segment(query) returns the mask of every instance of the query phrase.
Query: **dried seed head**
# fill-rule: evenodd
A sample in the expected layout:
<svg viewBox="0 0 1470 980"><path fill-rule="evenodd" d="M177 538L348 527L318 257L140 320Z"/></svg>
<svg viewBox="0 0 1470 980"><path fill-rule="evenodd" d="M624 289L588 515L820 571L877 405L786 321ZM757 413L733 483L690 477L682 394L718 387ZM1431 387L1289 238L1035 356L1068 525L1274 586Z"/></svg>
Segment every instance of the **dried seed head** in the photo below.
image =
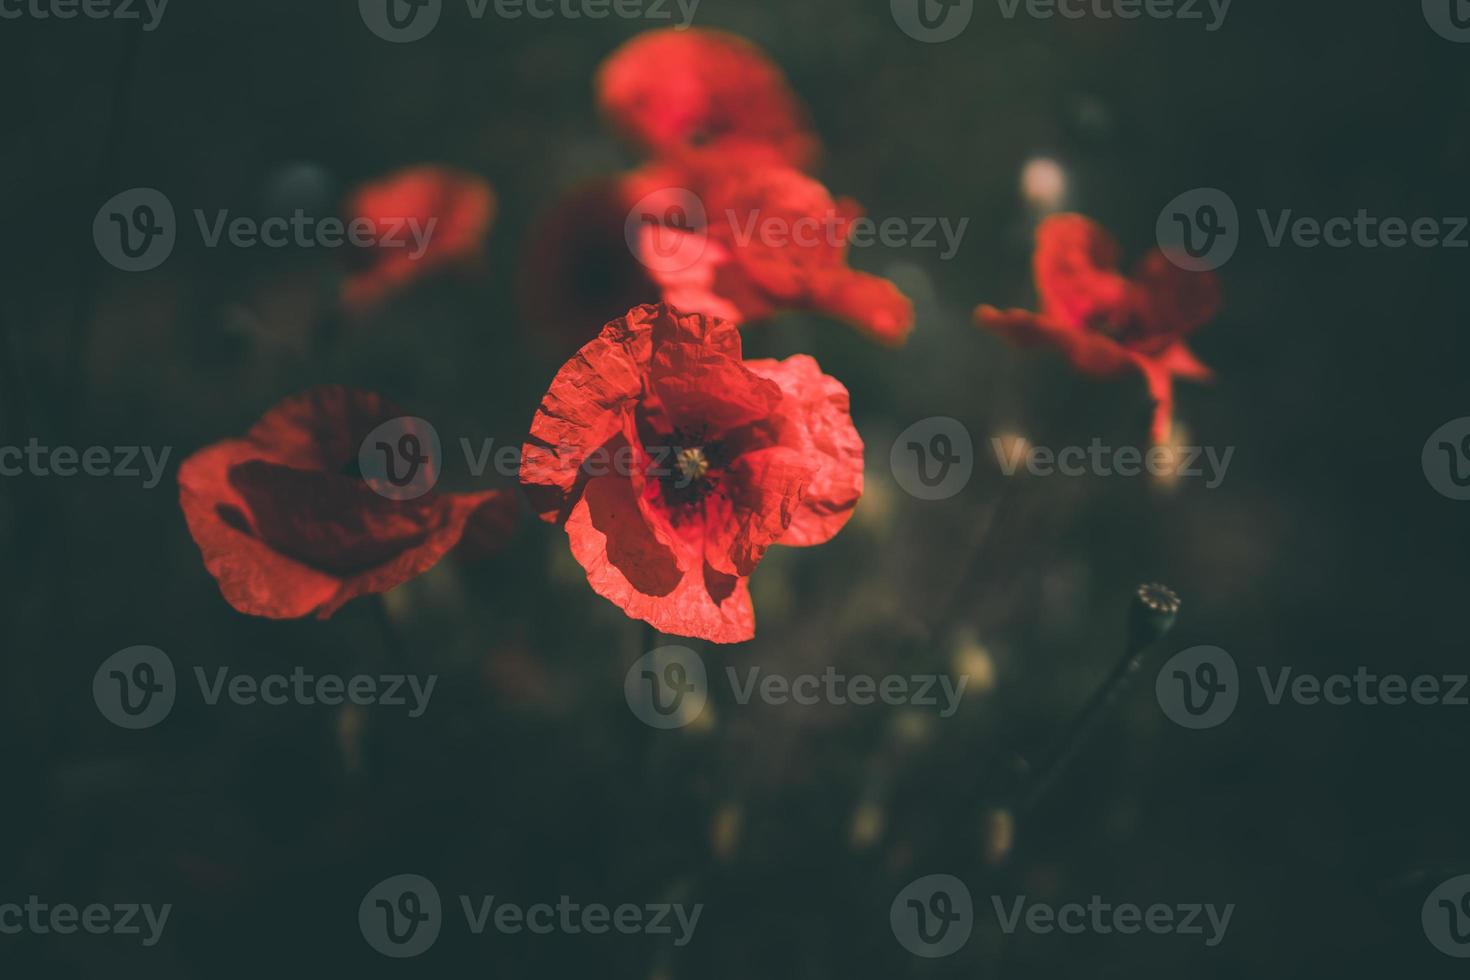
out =
<svg viewBox="0 0 1470 980"><path fill-rule="evenodd" d="M1146 583L1137 588L1130 616L1130 632L1133 649L1140 649L1162 638L1173 626L1181 607L1181 599L1170 589L1161 583Z"/></svg>

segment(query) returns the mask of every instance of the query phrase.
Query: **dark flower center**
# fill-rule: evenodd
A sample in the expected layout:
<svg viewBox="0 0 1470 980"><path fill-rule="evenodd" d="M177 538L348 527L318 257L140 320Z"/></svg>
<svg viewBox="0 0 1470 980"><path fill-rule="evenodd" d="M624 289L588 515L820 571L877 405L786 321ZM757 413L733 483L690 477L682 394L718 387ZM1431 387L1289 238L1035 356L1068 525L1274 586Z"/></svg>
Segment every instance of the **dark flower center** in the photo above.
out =
<svg viewBox="0 0 1470 980"><path fill-rule="evenodd" d="M677 523L702 512L706 497L721 491L723 469L728 463L724 446L717 442L710 442L702 437L692 438L676 433L673 440L673 451L663 458L659 481L663 498L673 520Z"/></svg>

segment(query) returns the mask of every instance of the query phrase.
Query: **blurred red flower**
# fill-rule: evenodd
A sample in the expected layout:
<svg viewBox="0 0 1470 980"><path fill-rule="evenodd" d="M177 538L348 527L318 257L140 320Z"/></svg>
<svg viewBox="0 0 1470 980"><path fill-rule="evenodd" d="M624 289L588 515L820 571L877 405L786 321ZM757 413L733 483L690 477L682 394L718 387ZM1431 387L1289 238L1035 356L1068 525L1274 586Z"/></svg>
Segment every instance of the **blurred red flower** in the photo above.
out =
<svg viewBox="0 0 1470 980"><path fill-rule="evenodd" d="M1207 380L1212 374L1185 345L1184 338L1215 316L1221 305L1220 283L1212 273L1189 272L1174 265L1156 248L1138 262L1130 279L1119 272L1119 246L1103 227L1081 215L1061 214L1048 217L1037 229L1033 268L1041 309L1039 313L981 305L975 312L976 321L1021 346L1048 345L1060 350L1079 371L1104 376L1134 369L1142 372L1155 406L1150 438L1157 444L1167 443L1172 425L1173 379Z"/></svg>
<svg viewBox="0 0 1470 980"><path fill-rule="evenodd" d="M781 71L758 47L737 36L719 31L695 29L665 29L645 33L627 42L605 60L596 76L596 91L599 108L616 130L653 157L695 166L702 157L713 161L754 153L769 162L779 162L805 169L812 167L820 153L820 143L811 131L805 110Z"/></svg>
<svg viewBox="0 0 1470 980"><path fill-rule="evenodd" d="M611 124L652 157L651 163L573 198L580 221L560 208L537 236L532 269L571 271L538 290L561 295L570 283L597 283L597 298L642 293L652 278L656 295L675 307L743 323L789 309L813 311L840 319L889 344L902 343L913 324L913 306L891 282L847 267L851 225L862 209L849 199L835 201L824 186L803 172L814 166L821 151L804 109L779 68L759 49L744 39L717 31L667 29L639 35L608 57L599 70L596 83L598 105ZM630 267L606 253L613 236L606 205L616 200L624 245L646 268ZM564 318L546 303L530 301L541 323L554 324ZM787 230L782 242L762 232L772 221ZM665 249L698 261L670 261ZM536 285L552 277L538 273L529 278ZM804 229L817 233L817 240L801 240ZM589 245L599 244L595 259Z"/></svg>
<svg viewBox="0 0 1470 980"><path fill-rule="evenodd" d="M627 243L625 225L636 198L629 198L623 177L602 177L578 185L537 221L524 254L518 280L518 299L525 317L535 326L535 336L549 340L560 360L588 341L611 314L660 299L660 290Z"/></svg>
<svg viewBox="0 0 1470 980"><path fill-rule="evenodd" d="M373 182L359 186L349 194L345 207L348 222L365 220L372 224L374 245L357 252L362 257L342 285L343 303L356 309L380 301L387 295L432 271L452 267L472 267L482 259L484 240L493 222L498 204L490 183L475 175L429 163L400 170Z"/></svg>
<svg viewBox="0 0 1470 980"><path fill-rule="evenodd" d="M850 268L846 261L853 221L862 215L862 207L848 198L834 200L823 184L789 167L769 166L725 172L691 182L703 187L701 204L706 216L703 228L651 222L642 226L639 247L643 261L662 288L664 301L680 309L696 310L742 323L772 315L779 309L801 309L825 314L853 325L881 343L901 345L914 325L913 303L889 280ZM650 177L642 177L645 191Z"/></svg>
<svg viewBox="0 0 1470 980"><path fill-rule="evenodd" d="M606 327L558 371L533 420L522 460L521 479L542 519L565 526L574 556L596 592L662 632L728 643L752 639L756 625L747 580L770 544L804 546L825 543L847 522L863 490L862 441L851 421L848 391L805 354L783 360L743 360L739 330L728 321L654 305L638 307Z"/></svg>
<svg viewBox="0 0 1470 980"><path fill-rule="evenodd" d="M193 453L179 468L180 503L191 534L226 600L241 613L270 618L295 618L314 613L326 619L348 601L364 594L385 592L431 568L460 541L472 519L477 552L508 537L516 515L515 497L508 491L436 494L432 490L412 499L389 499L361 476L358 463L362 442L377 428L404 415L381 394L324 385L286 399L266 413L243 438L219 442Z"/></svg>

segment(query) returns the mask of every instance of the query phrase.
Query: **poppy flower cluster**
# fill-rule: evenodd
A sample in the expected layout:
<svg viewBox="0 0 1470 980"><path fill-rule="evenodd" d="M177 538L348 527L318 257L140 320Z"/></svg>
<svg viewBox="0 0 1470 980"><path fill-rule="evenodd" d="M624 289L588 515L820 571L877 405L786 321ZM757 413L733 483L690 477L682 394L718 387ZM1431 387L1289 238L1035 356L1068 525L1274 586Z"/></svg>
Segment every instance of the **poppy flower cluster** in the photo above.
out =
<svg viewBox="0 0 1470 980"><path fill-rule="evenodd" d="M560 309L588 333L597 321L606 325L558 369L531 420L518 474L535 513L562 529L594 592L662 632L728 643L751 640L756 630L749 580L769 547L824 544L847 523L863 492L863 442L852 421L848 390L803 353L780 360L745 360L739 325L784 309L816 310L840 318L888 344L903 341L913 324L913 307L891 282L847 266L848 233L861 208L831 195L809 172L821 151L803 110L779 69L751 44L717 31L654 31L622 46L597 72L598 103L609 122L652 158L633 172L588 185L531 244L533 294L576 299ZM387 591L430 568L452 551L480 556L501 547L513 529L518 499L506 491L394 494L361 465L363 442L385 425L414 426L381 394L328 385L287 398L242 436L195 452L179 469L180 499L188 527L227 602L242 613L273 618L331 615L354 597ZM1063 214L1041 222L1033 260L1039 312L977 307L976 321L1018 344L1052 346L1086 374L1142 373L1155 406L1151 437L1162 443L1170 434L1174 379L1210 376L1185 341L1220 308L1220 287L1213 275L1183 271L1157 250L1144 255L1129 278L1119 271L1119 247L1103 228L1081 215ZM418 258L376 251L343 288L348 305L373 302L430 270L475 263L495 213L495 194L482 179L444 168L422 165L360 188L351 197L350 212L375 221L436 219L432 245ZM738 233L769 221L830 229L815 241ZM685 194L708 216L699 224L671 220ZM609 237L642 278L604 260ZM631 206L664 205L645 226L628 221ZM586 279L565 266L568 254L606 277ZM625 301L647 287L659 302Z"/></svg>
<svg viewBox="0 0 1470 980"><path fill-rule="evenodd" d="M780 71L760 50L742 39L714 31L665 31L649 33L625 44L598 71L598 106L611 123L654 157L651 162L624 178L625 196L639 213L635 248L668 303L742 323L766 318L783 309L812 311L842 320L886 344L902 344L914 324L913 304L888 280L850 268L846 261L851 228L863 209L850 199L836 199L809 173L820 154L820 143L809 127L805 112ZM767 238L763 229L780 228L780 235ZM802 228L822 230L803 237Z"/></svg>
<svg viewBox="0 0 1470 980"><path fill-rule="evenodd" d="M856 201L835 198L811 173L822 151L801 104L778 67L750 42L716 30L651 31L626 43L602 64L596 78L597 103L610 125L651 158L636 170L582 186L542 224L526 278L538 288L527 304L540 322L560 324L603 299L602 316L629 297L654 299L742 324L766 318L782 310L807 310L842 320L884 343L901 344L915 322L912 304L889 280L850 268L847 256L852 222L863 213ZM568 312L567 298L548 286L560 282L592 293ZM773 242L759 232L773 222L784 229L821 228L821 235L785 234Z"/></svg>

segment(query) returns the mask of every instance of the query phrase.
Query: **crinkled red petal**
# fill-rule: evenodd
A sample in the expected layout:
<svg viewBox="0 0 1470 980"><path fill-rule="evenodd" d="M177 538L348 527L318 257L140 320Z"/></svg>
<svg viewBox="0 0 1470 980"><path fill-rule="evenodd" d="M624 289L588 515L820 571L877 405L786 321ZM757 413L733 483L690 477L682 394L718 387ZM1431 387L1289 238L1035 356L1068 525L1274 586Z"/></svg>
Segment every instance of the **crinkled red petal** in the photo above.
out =
<svg viewBox="0 0 1470 980"><path fill-rule="evenodd" d="M851 419L849 392L839 381L823 373L815 360L807 355L795 355L784 360L756 360L745 362L748 369L779 384L784 396L776 414L778 443L797 451L817 466L806 486L804 496L779 544L794 546L811 546L829 541L849 520L864 490L864 444Z"/></svg>

